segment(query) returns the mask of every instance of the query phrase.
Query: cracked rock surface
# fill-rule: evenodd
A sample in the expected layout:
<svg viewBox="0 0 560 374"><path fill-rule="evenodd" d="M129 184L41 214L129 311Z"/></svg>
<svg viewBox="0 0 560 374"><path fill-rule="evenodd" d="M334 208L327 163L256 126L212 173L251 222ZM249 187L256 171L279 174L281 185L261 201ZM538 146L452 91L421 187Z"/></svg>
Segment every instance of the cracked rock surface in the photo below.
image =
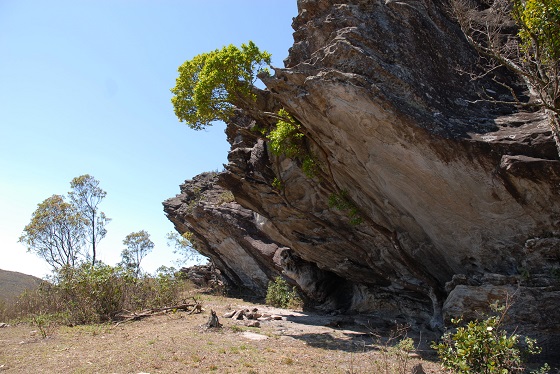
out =
<svg viewBox="0 0 560 374"><path fill-rule="evenodd" d="M459 71L471 69L478 56L466 43L457 25L445 12L445 5L437 1L351 1L299 0L299 15L294 20L294 44L283 68L277 68L273 76L261 78L268 89L259 92L256 107L264 112L285 108L303 125L308 151L315 156L321 172L312 179L304 174L299 161L270 155L265 139L254 129L269 128L274 122L265 118L255 118L240 110L230 122L226 131L231 147L225 172L199 175L181 186L181 194L164 202L164 210L179 232L192 231L199 251L210 257L232 285L245 287L264 296L268 280L281 274L313 304L328 311L378 314L420 328L438 328L457 315L475 316L492 302L514 294L509 323L544 342L545 355L560 351L560 275L560 163L546 118L539 112L530 113L477 101L481 88L503 95L509 94L490 80L472 81ZM360 223L352 222L349 212L329 206L329 199L343 194L359 212ZM222 198L231 192L233 199Z"/></svg>

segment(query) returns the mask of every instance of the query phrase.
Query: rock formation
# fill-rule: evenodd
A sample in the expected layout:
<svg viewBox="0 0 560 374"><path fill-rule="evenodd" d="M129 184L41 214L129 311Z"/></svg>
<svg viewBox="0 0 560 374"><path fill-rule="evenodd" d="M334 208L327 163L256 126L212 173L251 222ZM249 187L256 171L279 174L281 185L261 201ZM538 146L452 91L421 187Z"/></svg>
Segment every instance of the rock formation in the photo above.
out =
<svg viewBox="0 0 560 374"><path fill-rule="evenodd" d="M285 108L303 125L308 149L321 169L312 179L303 172L300 161L271 155L260 131L273 125L272 121L239 110L226 129L231 149L224 173L199 175L181 186L181 194L164 202L166 213L179 232L193 232L198 250L211 258L230 284L245 287L263 296L268 280L282 273L309 301L326 310L375 314L407 322L418 328L436 328L458 315L474 316L491 302L513 295L510 323L541 340L549 354L560 350L560 197L560 162L546 120L541 112L525 112L477 100L481 89L505 96L510 93L490 79L471 80L463 71L472 70L478 58L440 1L298 0L299 15L294 19L294 42L284 67L275 69L275 75L261 77L268 89L258 92L257 108L265 112Z"/></svg>

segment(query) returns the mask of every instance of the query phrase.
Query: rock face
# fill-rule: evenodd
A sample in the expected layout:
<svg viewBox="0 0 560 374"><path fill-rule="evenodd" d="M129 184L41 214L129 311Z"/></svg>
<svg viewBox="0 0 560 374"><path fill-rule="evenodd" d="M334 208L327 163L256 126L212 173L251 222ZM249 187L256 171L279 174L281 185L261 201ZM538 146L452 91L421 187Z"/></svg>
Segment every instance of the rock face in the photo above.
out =
<svg viewBox="0 0 560 374"><path fill-rule="evenodd" d="M539 336L549 354L560 351L560 263L560 163L548 125L542 112L527 113L477 100L479 91L487 90L505 98L509 93L489 79L474 81L459 72L471 70L478 58L439 1L351 1L299 0L299 15L294 19L294 43L283 69L277 68L273 77L261 77L268 89L260 92L256 107L267 112L283 107L303 125L307 147L321 169L312 179L302 171L301 161L270 155L265 139L257 130L273 126L271 119L251 117L241 109L225 130L232 147L225 173L198 176L182 185L180 195L164 203L165 210L179 232L193 231L199 251L211 258L232 285L244 286L263 296L269 278L282 274L308 298L323 309L375 314L404 321L419 328L440 326L454 316L474 315L494 300L513 296L510 325L520 325L520 331Z"/></svg>

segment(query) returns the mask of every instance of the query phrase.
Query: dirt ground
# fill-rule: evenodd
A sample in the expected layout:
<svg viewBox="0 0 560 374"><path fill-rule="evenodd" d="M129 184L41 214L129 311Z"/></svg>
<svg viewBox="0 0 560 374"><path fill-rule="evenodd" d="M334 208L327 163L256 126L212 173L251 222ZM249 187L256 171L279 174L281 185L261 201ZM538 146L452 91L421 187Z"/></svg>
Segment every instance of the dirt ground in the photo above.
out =
<svg viewBox="0 0 560 374"><path fill-rule="evenodd" d="M205 311L201 314L188 315L184 312L168 313L118 325L112 324L68 327L61 326L46 328L47 335L45 339L36 327L26 324L0 328L0 372L14 373L246 373L410 373L415 365L421 364L425 373L443 373L438 364L421 357L418 353L407 355L384 351L385 341L374 336L374 329L367 325L367 321L274 308L247 302L240 299L203 295L201 300ZM260 322L260 327L246 327L247 321L227 319L221 316L229 310L258 308L258 312L279 315L283 319ZM206 330L205 326L211 309L216 310L223 328Z"/></svg>

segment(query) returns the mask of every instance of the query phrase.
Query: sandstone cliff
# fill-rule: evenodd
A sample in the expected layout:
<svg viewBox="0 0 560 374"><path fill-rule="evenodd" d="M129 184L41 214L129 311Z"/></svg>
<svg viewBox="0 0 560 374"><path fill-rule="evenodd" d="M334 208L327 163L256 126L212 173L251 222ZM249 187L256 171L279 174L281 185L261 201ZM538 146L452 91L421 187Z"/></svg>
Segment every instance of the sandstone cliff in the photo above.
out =
<svg viewBox="0 0 560 374"><path fill-rule="evenodd" d="M446 11L446 5L436 0L388 1L347 1L298 0L299 14L294 21L294 44L283 68L277 68L273 76L262 78L268 90L259 92L258 109L273 111L284 106L303 125L309 152L314 155L321 170L313 179L303 173L299 161L271 155L259 130L273 124L239 111L226 130L231 149L225 172L198 176L181 186L181 194L164 202L166 213L179 232L193 231L198 251L210 257L231 284L245 287L264 295L268 279L282 273L312 302L323 309L375 314L407 322L414 326L436 328L457 315L474 316L491 301L514 295L511 323L541 339L549 353L560 350L560 263L560 161L543 114L522 112L481 102L474 103L482 89L508 96L504 88L488 80L472 81L460 71L471 70L478 58ZM345 203L328 205L335 196ZM351 209L357 210L359 220L352 219Z"/></svg>

